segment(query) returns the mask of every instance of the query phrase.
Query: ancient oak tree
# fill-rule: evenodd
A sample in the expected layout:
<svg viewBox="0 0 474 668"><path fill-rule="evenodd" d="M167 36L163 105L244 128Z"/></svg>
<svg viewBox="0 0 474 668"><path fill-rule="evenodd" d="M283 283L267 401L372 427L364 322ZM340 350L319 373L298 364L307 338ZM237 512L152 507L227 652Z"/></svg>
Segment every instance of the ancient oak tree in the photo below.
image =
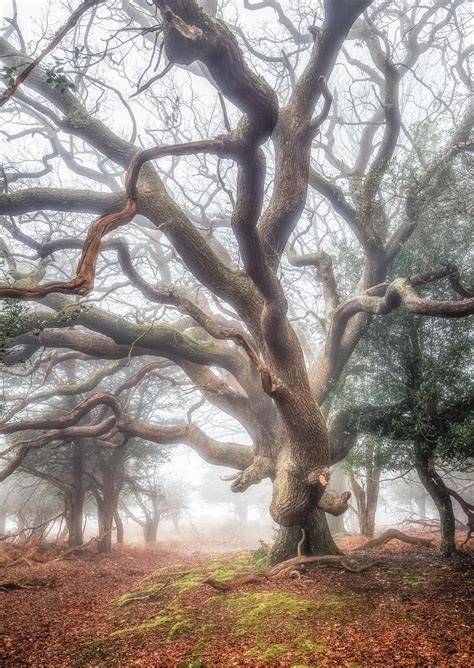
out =
<svg viewBox="0 0 474 668"><path fill-rule="evenodd" d="M304 526L307 554L336 553L323 513L341 514L347 507L348 493L331 493L329 467L343 458L354 442L346 413L331 412L331 394L353 352L373 319L401 307L416 315L457 318L473 313L474 300L454 267L414 267L405 276L392 275L393 262L448 186L452 166L467 159L474 113L469 103L469 53L461 32L468 9L447 0L413 3L327 0L306 6L273 0L202 4L191 0L84 3L59 32L51 49L39 43L35 62L17 17L11 20L0 38L0 57L7 82L2 102L2 135L6 147L0 198L4 276L0 287L4 369L7 376L19 361L46 387L42 396L6 397L7 414L0 431L14 439L4 453L3 479L25 462L32 451L51 443L92 437L112 448L127 437L163 444L187 444L209 463L236 469L231 490L238 493L268 477L274 485L270 513L281 529L273 560L292 556ZM132 416L133 403L121 401L122 388L156 381L156 373L172 389L186 384L201 400L161 424ZM83 366L77 404L70 411L41 411L41 402L69 391L54 374L68 358ZM211 437L199 414L203 405L212 415L230 416L236 441ZM432 299L429 286L443 280L447 298ZM105 374L103 360L122 361Z"/></svg>

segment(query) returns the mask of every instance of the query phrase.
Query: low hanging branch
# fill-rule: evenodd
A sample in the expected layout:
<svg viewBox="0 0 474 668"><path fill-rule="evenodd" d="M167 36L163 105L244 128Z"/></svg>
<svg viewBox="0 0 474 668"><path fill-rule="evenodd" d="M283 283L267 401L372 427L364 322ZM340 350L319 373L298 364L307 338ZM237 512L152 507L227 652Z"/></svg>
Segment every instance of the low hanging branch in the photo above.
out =
<svg viewBox="0 0 474 668"><path fill-rule="evenodd" d="M140 420L131 419L124 413L122 405L115 395L107 392L97 392L86 399L80 404L62 416L50 419L26 420L8 423L0 423L0 434L11 434L19 432L38 431L43 430L47 432L36 441L25 441L20 445L18 454L8 462L7 466L0 472L0 481L5 479L19 466L30 449L43 446L52 441L83 437L94 437L103 436L113 428L131 437L136 436L154 443L165 444L186 444L193 448L204 459L210 463L218 465L226 464L241 470L249 466L252 450L247 446L232 442L219 442L214 440L193 423L162 426ZM107 406L114 414L95 424L78 424L88 413L98 406Z"/></svg>

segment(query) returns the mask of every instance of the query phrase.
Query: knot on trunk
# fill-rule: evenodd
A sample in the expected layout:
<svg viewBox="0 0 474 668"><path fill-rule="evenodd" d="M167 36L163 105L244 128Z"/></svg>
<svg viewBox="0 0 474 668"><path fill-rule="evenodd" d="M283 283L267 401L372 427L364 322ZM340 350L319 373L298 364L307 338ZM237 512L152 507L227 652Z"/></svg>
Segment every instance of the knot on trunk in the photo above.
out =
<svg viewBox="0 0 474 668"><path fill-rule="evenodd" d="M262 456L257 456L252 464L243 471L237 475L231 486L231 490L234 492L243 492L252 485L260 483L264 478L273 476L274 472L274 464L270 458Z"/></svg>
<svg viewBox="0 0 474 668"><path fill-rule="evenodd" d="M330 490L326 490L317 505L322 510L334 516L341 516L348 508L348 502L351 497L351 492L348 491L344 492L339 496Z"/></svg>

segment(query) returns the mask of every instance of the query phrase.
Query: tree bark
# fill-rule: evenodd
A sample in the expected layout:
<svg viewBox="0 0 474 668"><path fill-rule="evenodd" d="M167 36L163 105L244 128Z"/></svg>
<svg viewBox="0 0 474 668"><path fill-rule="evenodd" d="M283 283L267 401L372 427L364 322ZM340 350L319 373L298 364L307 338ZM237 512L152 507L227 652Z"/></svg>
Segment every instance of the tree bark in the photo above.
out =
<svg viewBox="0 0 474 668"><path fill-rule="evenodd" d="M121 469L126 451L121 447L117 447L107 460L102 461L100 465L102 477L102 504L97 504L102 507L99 513L99 525L101 538L98 544L98 554L110 554L112 551L112 534L114 518L118 512L118 503L120 491L123 483L121 473Z"/></svg>
<svg viewBox="0 0 474 668"><path fill-rule="evenodd" d="M455 533L455 518L452 504L451 497L439 475L437 474L435 469L431 445L424 443L415 443L415 467L421 482L431 497L438 511L440 517L441 539L441 555L448 558L453 556L456 552Z"/></svg>
<svg viewBox="0 0 474 668"><path fill-rule="evenodd" d="M352 470L349 471L350 484L356 500L358 521L359 525L359 532L361 536L369 539L373 538L375 531L375 518L378 500L380 484L381 468L373 462L373 448L371 448L365 472L365 488L358 482Z"/></svg>
<svg viewBox="0 0 474 668"><path fill-rule="evenodd" d="M159 522L159 520L154 517L149 517L151 518L146 518L145 522L143 526L144 539L146 543L156 543L157 539L157 533Z"/></svg>
<svg viewBox="0 0 474 668"><path fill-rule="evenodd" d="M368 538L373 538L375 531L375 518L377 507L379 494L381 470L380 468L374 466L367 477L366 511L366 533L363 535Z"/></svg>
<svg viewBox="0 0 474 668"><path fill-rule="evenodd" d="M305 529L305 539L301 549L302 553L307 556L334 555L338 555L342 554L332 538L328 525L325 513L319 509L315 509L311 514L305 526L293 527L280 527L275 540L270 552L269 559L270 566L276 564L296 556L297 552L297 546L302 536L301 529Z"/></svg>
<svg viewBox="0 0 474 668"><path fill-rule="evenodd" d="M66 518L69 532L68 547L76 547L83 544L83 517L84 495L84 451L81 443L73 443L72 450L72 483Z"/></svg>
<svg viewBox="0 0 474 668"><path fill-rule="evenodd" d="M117 510L114 514L114 521L116 529L116 540L117 544L121 544L120 545L124 543L124 527L122 519L118 511Z"/></svg>
<svg viewBox="0 0 474 668"><path fill-rule="evenodd" d="M101 537L98 544L98 554L110 554L112 551L112 533L114 516L117 511L117 504L118 500L115 495L114 482L114 478L110 475L104 475L103 498L102 506L100 514L99 529Z"/></svg>

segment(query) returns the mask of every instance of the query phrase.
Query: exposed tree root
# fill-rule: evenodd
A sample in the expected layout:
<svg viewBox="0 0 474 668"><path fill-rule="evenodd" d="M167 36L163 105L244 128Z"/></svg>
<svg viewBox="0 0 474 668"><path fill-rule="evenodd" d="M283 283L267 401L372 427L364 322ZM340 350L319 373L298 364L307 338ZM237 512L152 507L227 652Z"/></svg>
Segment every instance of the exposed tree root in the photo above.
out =
<svg viewBox="0 0 474 668"><path fill-rule="evenodd" d="M216 579L210 578L204 580L203 584L207 584L216 589L222 591L226 591L233 590L239 587L248 584L261 583L271 579L265 571L261 573L256 573L238 577L228 581L214 580Z"/></svg>
<svg viewBox="0 0 474 668"><path fill-rule="evenodd" d="M234 590L241 586L248 584L260 583L275 580L287 576L292 577L296 576L300 577L301 571L309 566L313 567L322 566L339 566L348 572L359 573L382 563L381 559L363 562L347 555L305 556L301 554L301 550L305 537L305 532L302 528L302 537L297 546L297 556L286 560L264 571L241 576L228 581L222 581L209 578L203 582L220 591L229 591Z"/></svg>
<svg viewBox="0 0 474 668"><path fill-rule="evenodd" d="M228 581L222 581L209 578L203 582L220 591L231 591L247 584L257 584L282 578L288 576L292 577L301 575L301 570L310 565L311 567L336 565L341 567L348 572L359 573L384 562L380 559L363 563L346 555L328 555L326 556L298 556L283 562L272 568L259 573L252 573L245 576L241 576Z"/></svg>
<svg viewBox="0 0 474 668"><path fill-rule="evenodd" d="M407 543L422 546L431 547L433 542L434 538L423 538L410 536L396 529L389 529L379 536L356 548L354 551L360 551L374 548L385 544L390 541L395 539Z"/></svg>
<svg viewBox="0 0 474 668"><path fill-rule="evenodd" d="M297 546L297 556L286 560L260 573L251 573L245 576L241 576L228 581L221 581L209 578L203 582L220 591L230 591L244 585L274 580L287 576L300 575L301 570L309 566L313 567L324 566L338 566L349 572L360 573L384 562L380 559L362 562L349 555L303 556L301 552L305 537L305 532L302 528L302 537ZM390 529L378 537L355 549L354 552L371 549L383 545L392 540L396 539L411 544L430 547L434 539L413 537L395 529Z"/></svg>
<svg viewBox="0 0 474 668"><path fill-rule="evenodd" d="M136 595L131 594L125 598L119 603L116 604L120 607L123 607L136 602L147 602L156 598L161 595L162 591L170 584L169 580L157 589L150 591L137 592Z"/></svg>

